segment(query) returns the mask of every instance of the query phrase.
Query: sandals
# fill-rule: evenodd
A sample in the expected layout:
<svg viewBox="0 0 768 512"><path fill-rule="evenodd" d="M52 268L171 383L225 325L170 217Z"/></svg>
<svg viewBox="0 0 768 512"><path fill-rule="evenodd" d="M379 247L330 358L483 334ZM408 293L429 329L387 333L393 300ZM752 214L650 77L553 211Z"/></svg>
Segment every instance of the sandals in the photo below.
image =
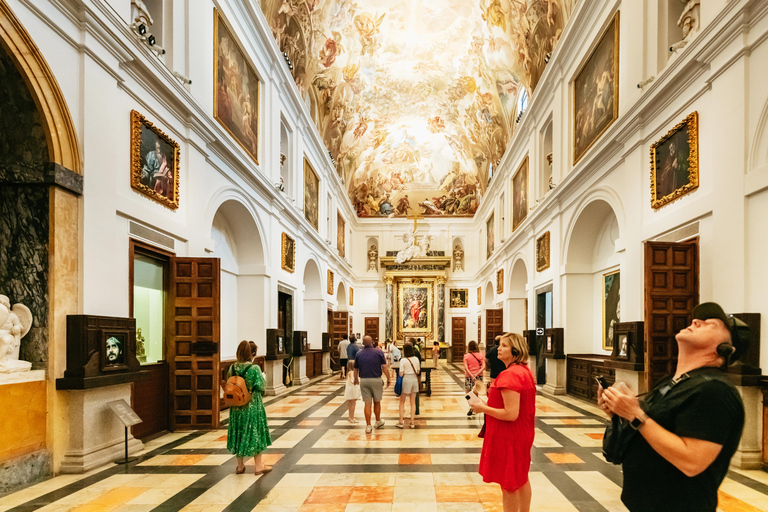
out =
<svg viewBox="0 0 768 512"><path fill-rule="evenodd" d="M402 429L404 428L404 424L402 423L397 423L395 426L398 428Z"/></svg>
<svg viewBox="0 0 768 512"><path fill-rule="evenodd" d="M415 423L410 423L410 425L409 425L411 429L415 429L416 427Z"/></svg>
<svg viewBox="0 0 768 512"><path fill-rule="evenodd" d="M259 475L267 473L271 471L272 471L273 468L274 467L265 465L263 469L260 471L255 471L254 475Z"/></svg>
<svg viewBox="0 0 768 512"><path fill-rule="evenodd" d="M236 474L244 474L245 470L245 466L242 466L242 468L238 467L236 469Z"/></svg>

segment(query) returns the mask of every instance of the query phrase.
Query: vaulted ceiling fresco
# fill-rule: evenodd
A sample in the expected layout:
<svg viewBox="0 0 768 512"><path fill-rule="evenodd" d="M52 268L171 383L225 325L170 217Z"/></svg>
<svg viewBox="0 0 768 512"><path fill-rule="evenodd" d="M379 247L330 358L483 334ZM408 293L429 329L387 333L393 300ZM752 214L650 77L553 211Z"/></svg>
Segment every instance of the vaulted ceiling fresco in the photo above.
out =
<svg viewBox="0 0 768 512"><path fill-rule="evenodd" d="M289 57L297 85L312 98L313 116L359 217L411 215L415 212L427 215L474 215L489 179L489 168L497 166L515 129L517 100L524 89L531 95L545 66L544 59L556 43L577 0L260 0L280 49Z"/></svg>

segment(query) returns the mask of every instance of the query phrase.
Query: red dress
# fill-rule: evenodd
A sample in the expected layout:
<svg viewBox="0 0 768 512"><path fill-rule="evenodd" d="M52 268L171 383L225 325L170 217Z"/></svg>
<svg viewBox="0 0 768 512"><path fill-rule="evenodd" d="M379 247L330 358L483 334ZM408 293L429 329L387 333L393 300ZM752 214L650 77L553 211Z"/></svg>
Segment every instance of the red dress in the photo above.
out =
<svg viewBox="0 0 768 512"><path fill-rule="evenodd" d="M493 408L504 409L504 404L501 389L509 389L520 393L519 415L516 421L503 421L486 414L486 427L479 468L479 472L485 483L499 483L503 490L513 492L527 483L531 462L531 451L534 439L534 426L536 389L533 375L527 365L515 363L499 374L493 385L488 391L488 405Z"/></svg>

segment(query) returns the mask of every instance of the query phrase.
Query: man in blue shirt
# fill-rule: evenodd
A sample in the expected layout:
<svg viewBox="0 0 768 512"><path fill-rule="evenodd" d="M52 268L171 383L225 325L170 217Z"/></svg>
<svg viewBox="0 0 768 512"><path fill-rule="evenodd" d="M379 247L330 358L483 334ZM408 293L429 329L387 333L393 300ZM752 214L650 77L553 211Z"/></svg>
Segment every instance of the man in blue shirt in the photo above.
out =
<svg viewBox="0 0 768 512"><path fill-rule="evenodd" d="M348 360L354 360L356 355L358 351L362 349L361 345L357 343L357 339L353 334L349 338L349 344L347 347L347 354Z"/></svg>
<svg viewBox="0 0 768 512"><path fill-rule="evenodd" d="M355 354L355 384L359 384L364 402L364 413L366 421L366 433L371 434L373 427L378 429L384 426L384 422L381 418L381 403L384 388L381 375L386 375L387 389L391 383L390 372L383 351L374 347L372 338L366 334L363 338L363 348ZM373 409L376 419L375 426L371 427L371 402L373 402Z"/></svg>

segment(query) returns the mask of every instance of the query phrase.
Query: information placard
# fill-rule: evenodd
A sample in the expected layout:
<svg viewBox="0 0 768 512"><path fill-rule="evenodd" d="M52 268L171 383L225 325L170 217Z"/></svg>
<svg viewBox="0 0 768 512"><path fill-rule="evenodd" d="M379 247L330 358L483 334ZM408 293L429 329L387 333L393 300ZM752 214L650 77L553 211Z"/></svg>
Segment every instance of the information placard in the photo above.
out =
<svg viewBox="0 0 768 512"><path fill-rule="evenodd" d="M124 399L108 402L107 404L124 425L126 428L142 422L141 418L134 412Z"/></svg>

